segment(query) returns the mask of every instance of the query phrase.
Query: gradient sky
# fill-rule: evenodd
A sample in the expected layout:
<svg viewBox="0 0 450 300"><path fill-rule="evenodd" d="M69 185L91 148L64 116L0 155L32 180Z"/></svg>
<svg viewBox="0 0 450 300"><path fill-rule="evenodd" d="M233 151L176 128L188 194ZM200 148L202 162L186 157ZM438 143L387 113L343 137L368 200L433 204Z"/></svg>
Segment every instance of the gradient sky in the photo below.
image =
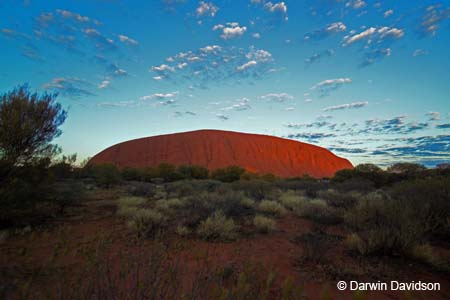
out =
<svg viewBox="0 0 450 300"><path fill-rule="evenodd" d="M450 160L450 1L290 0L282 2L262 0L222 1L166 0L136 1L109 0L61 1L24 1L0 0L0 92L5 92L20 84L28 83L32 90L59 92L59 100L69 112L62 134L56 141L66 153L77 153L80 160L94 155L108 146L130 139L161 134L209 128L267 134L299 140L325 147L357 164L367 162L384 165L404 161L418 162L430 166Z"/></svg>

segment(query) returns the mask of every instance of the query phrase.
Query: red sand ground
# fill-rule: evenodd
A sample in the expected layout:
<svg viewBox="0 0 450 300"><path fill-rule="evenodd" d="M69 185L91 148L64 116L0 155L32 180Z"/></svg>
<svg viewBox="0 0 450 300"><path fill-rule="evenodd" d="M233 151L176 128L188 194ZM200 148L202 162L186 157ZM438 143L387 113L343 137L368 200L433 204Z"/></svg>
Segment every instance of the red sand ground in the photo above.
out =
<svg viewBox="0 0 450 300"><path fill-rule="evenodd" d="M120 168L127 167L142 167L155 166L162 162L170 163L175 165L188 164L200 165L212 170L233 165L243 166L247 171L262 174L271 173L281 177L290 177L308 175L315 177L331 177L337 170L353 168L349 161L335 155L328 150L317 146L295 141L271 136L215 130L200 130L189 132L163 135L138 139L120 143L110 147L94 156L90 162L94 164L112 163Z"/></svg>
<svg viewBox="0 0 450 300"><path fill-rule="evenodd" d="M376 277L383 273L382 281L397 280L401 282L419 281L441 283L441 291L437 292L367 292L363 299L386 300L419 299L423 300L436 299L450 299L450 277L444 273L437 273L422 265L416 263L400 261L392 258L378 259L370 263L366 258L359 262L357 258L350 257L341 242L332 245L326 255L327 261L320 265L312 262L297 262L304 250L302 244L291 242L297 235L311 232L315 224L290 214L277 220L277 230L267 235L259 234L249 236L230 243L210 243L194 239L181 238L174 234L168 238L172 244L181 243L185 246L176 255L181 257L182 264L191 271L198 267L198 253L208 252L211 266L233 265L240 268L247 262L259 263L269 270L276 272L279 284L290 276L295 283L304 285L305 299L317 300L322 299L357 299L350 291L339 292L335 286L338 280L364 280L376 282ZM68 246L68 251L62 260L58 261L57 268L75 273L81 266L76 253L81 246L90 244L98 236L104 234L111 235L113 248L111 255L116 256L133 249L142 253L144 257L153 247L153 241L146 241L143 246L136 248L128 242L134 237L122 219L115 216L115 207L113 199L119 197L117 192L110 191L84 203L79 209L59 221L47 231L29 233L22 236L12 237L0 245L0 265L3 271L7 270L16 278L29 274L50 259L55 247L61 240L61 228L65 228ZM335 276L344 276L349 273L344 269L361 270L361 276L349 275L353 278L332 278L322 269L331 264L341 267L338 271L343 273ZM329 227L325 229L330 234L345 237L345 229L338 227ZM39 281L41 285L53 287L55 282L44 273Z"/></svg>

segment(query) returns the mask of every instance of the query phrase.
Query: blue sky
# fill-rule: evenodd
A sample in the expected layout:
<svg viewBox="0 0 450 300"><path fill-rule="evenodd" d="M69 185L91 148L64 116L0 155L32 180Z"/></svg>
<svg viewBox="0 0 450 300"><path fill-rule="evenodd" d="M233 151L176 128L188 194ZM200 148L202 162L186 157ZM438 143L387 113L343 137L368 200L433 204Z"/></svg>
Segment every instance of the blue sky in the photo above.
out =
<svg viewBox="0 0 450 300"><path fill-rule="evenodd" d="M111 0L69 1L24 1L0 0L0 92L5 92L20 84L28 83L33 90L59 92L58 99L70 113L57 142L65 153L78 153L79 160L92 156L112 144L135 138L191 130L210 128L276 135L326 147L356 164L368 162L385 166L395 162L412 161L430 165L450 161L450 6L448 1L299 0L282 2L264 0L220 1L172 0L134 1Z"/></svg>

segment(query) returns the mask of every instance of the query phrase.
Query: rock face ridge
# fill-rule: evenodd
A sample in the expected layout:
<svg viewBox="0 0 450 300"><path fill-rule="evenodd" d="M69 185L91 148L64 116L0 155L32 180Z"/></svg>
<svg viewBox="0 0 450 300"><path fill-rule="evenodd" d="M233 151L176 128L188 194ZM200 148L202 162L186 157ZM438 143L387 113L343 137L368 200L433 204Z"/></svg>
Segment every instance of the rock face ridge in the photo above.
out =
<svg viewBox="0 0 450 300"><path fill-rule="evenodd" d="M177 165L188 164L200 165L212 170L233 165L238 165L250 172L261 174L271 173L281 177L288 177L301 176L305 174L318 178L325 177L331 177L337 170L354 168L348 160L335 155L327 149L309 144L287 139L272 136L216 130L199 130L195 131L155 136L137 139L124 142L114 145L100 152L91 159L90 164L114 163L118 168L131 167L143 167L154 166L164 162Z"/></svg>

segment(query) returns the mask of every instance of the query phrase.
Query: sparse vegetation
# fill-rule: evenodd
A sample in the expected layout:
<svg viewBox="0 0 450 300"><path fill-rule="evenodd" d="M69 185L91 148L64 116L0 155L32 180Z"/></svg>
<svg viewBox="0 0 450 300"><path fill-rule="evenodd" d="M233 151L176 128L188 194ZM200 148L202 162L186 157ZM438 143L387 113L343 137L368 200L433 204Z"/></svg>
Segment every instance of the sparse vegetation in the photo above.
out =
<svg viewBox="0 0 450 300"><path fill-rule="evenodd" d="M255 216L253 220L253 224L256 228L258 232L267 234L268 233L272 232L276 227L276 225L275 221L271 219L264 216L258 215L256 216Z"/></svg>
<svg viewBox="0 0 450 300"><path fill-rule="evenodd" d="M232 219L227 219L224 213L220 210L215 212L204 221L200 223L197 229L197 235L201 238L206 240L221 241L229 241L234 240L237 236L237 227Z"/></svg>
<svg viewBox="0 0 450 300"><path fill-rule="evenodd" d="M282 205L275 201L268 200L264 200L259 203L258 210L263 213L269 215L277 217L279 217L286 212L285 208Z"/></svg>

